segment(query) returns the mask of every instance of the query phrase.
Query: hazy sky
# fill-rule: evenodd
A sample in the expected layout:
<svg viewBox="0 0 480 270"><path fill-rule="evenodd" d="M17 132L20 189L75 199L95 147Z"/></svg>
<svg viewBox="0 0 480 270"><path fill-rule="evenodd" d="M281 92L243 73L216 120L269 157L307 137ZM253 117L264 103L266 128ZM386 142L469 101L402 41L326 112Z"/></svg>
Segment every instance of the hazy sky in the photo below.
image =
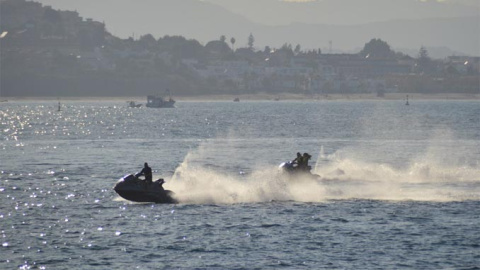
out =
<svg viewBox="0 0 480 270"><path fill-rule="evenodd" d="M480 16L480 0L190 0L176 0L182 2L188 3L192 1L211 3L222 7L232 12L245 17L253 22L269 25L284 25L297 22L304 23L348 25L400 19L414 19L437 18L471 16ZM112 2L111 12L115 12L116 3L128 3L140 6L151 1L145 0L94 0L38 0L39 2L63 9L75 9L89 17L89 10L94 8L102 2ZM157 0L153 8L162 8L158 5L169 5L172 1L164 0Z"/></svg>
<svg viewBox="0 0 480 270"><path fill-rule="evenodd" d="M480 4L480 0L376 0L258 0L204 0L224 7L233 12L244 16L252 21L268 25L283 25L295 22L325 24L348 25L392 20L397 19L414 19L437 18L467 16L479 16Z"/></svg>

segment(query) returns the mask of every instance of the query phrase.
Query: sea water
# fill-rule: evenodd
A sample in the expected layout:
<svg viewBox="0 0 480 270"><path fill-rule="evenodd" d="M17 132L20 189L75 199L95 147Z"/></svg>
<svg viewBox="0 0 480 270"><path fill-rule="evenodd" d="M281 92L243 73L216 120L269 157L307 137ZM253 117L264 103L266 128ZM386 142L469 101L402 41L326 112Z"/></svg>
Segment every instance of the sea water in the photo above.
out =
<svg viewBox="0 0 480 270"><path fill-rule="evenodd" d="M174 109L129 108L127 103L118 101L64 101L59 112L55 101L16 101L0 104L0 269L480 269L480 103L476 101L412 101L408 107L401 101L336 101L178 102ZM147 161L154 170L154 179L165 178L165 188L176 192L179 204L132 203L119 198L112 188L120 177L140 170ZM312 172L321 176L320 180L286 178L278 171L278 164L295 158L297 152L312 154Z"/></svg>

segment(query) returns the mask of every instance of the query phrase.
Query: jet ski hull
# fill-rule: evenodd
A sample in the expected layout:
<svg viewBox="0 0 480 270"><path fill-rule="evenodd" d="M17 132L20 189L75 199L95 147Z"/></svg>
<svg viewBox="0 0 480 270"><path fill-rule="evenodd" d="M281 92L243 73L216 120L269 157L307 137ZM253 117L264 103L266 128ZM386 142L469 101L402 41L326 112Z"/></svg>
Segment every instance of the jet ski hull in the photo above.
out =
<svg viewBox="0 0 480 270"><path fill-rule="evenodd" d="M143 180L137 178L130 174L120 179L117 183L114 188L115 192L121 197L127 200L137 202L167 203L177 203L174 197L174 192L168 190L164 190L162 186L159 182L153 182L152 184L148 184Z"/></svg>
<svg viewBox="0 0 480 270"><path fill-rule="evenodd" d="M175 198L174 200L172 196L173 194L174 193L168 190L165 190L165 193L161 194L152 194L145 192L140 191L118 190L116 189L117 194L121 197L127 200L137 202L143 202L164 203L176 203Z"/></svg>
<svg viewBox="0 0 480 270"><path fill-rule="evenodd" d="M279 169L285 174L289 176L291 178L295 178L295 179L299 178L303 178L307 179L309 178L317 180L321 178L320 175L314 174L311 173L311 169L310 165L306 170L301 170L292 162L290 160L279 165Z"/></svg>

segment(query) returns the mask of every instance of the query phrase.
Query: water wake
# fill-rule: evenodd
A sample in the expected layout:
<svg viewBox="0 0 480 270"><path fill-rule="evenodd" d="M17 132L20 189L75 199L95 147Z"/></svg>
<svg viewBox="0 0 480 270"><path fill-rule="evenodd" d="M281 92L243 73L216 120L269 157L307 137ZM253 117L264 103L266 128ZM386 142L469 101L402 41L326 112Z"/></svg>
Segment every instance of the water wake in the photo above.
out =
<svg viewBox="0 0 480 270"><path fill-rule="evenodd" d="M201 155L194 151L188 154L175 172L172 178L167 180L166 187L174 191L182 203L220 204L249 203L276 201L321 202L329 200L357 199L399 201L411 200L418 201L451 201L480 200L480 169L469 166L448 166L427 160L412 162L410 166L400 169L387 164L362 161L350 158L340 158L335 154L325 155L322 148L312 172L321 176L321 179L292 179L281 173L275 165L256 169L247 174L229 173L221 172L211 167L200 164L197 160Z"/></svg>

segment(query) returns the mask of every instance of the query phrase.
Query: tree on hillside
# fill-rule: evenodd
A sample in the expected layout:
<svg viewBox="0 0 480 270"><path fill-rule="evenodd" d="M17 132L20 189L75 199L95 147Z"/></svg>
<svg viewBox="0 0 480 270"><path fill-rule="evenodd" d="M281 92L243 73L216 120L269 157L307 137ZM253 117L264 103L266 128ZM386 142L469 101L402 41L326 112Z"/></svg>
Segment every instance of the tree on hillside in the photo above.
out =
<svg viewBox="0 0 480 270"><path fill-rule="evenodd" d="M162 38L159 38L157 42L162 52L163 51L172 51L176 48L178 48L179 44L183 44L183 43L187 42L186 38L182 36L171 36L167 35Z"/></svg>
<svg viewBox="0 0 480 270"><path fill-rule="evenodd" d="M372 40L365 44L364 48L363 49L360 53L363 57L370 58L392 58L395 56L395 52L391 50L390 46L384 41L380 39L372 39Z"/></svg>
<svg viewBox="0 0 480 270"><path fill-rule="evenodd" d="M250 50L254 50L253 49L255 39L252 33L251 32L248 38L248 47Z"/></svg>
<svg viewBox="0 0 480 270"><path fill-rule="evenodd" d="M290 44L285 43L281 48L276 50L272 53L270 53L269 57L269 61L270 65L275 66L282 66L289 65L291 59L294 55L294 53L292 49L292 45Z"/></svg>
<svg viewBox="0 0 480 270"><path fill-rule="evenodd" d="M188 40L182 36L166 36L159 39L157 42L161 52L166 52L172 55L174 58L179 59L192 58L199 59L203 58L205 54L204 51L204 47L196 40L192 39ZM221 43L220 40L216 42Z"/></svg>
<svg viewBox="0 0 480 270"><path fill-rule="evenodd" d="M265 46L263 53L267 55L271 53L272 49L268 46Z"/></svg>
<svg viewBox="0 0 480 270"><path fill-rule="evenodd" d="M294 50L294 52L296 55L300 54L301 50L301 48L300 44L297 44Z"/></svg>
<svg viewBox="0 0 480 270"><path fill-rule="evenodd" d="M46 8L44 11L43 18L43 22L42 22L40 27L43 31L43 34L47 36L64 36L65 32L60 12L51 8Z"/></svg>
<svg viewBox="0 0 480 270"><path fill-rule="evenodd" d="M153 50L156 46L157 48L157 42L155 38L150 34L146 34L146 35L141 36L138 42L142 47L144 49Z"/></svg>
<svg viewBox="0 0 480 270"><path fill-rule="evenodd" d="M225 42L226 40L226 36L225 35L221 35L220 37L220 41Z"/></svg>
<svg viewBox="0 0 480 270"><path fill-rule="evenodd" d="M43 19L48 22L53 23L60 23L62 19L61 16L59 12L51 8L46 8L44 12Z"/></svg>
<svg viewBox="0 0 480 270"><path fill-rule="evenodd" d="M416 72L419 73L430 73L433 69L433 63L430 57L429 56L427 49L423 46L421 46L416 63Z"/></svg>
<svg viewBox="0 0 480 270"><path fill-rule="evenodd" d="M285 44L281 45L283 46L278 50L281 51L286 52L290 57L294 55L294 53L292 49L292 45L290 44L285 43Z"/></svg>
<svg viewBox="0 0 480 270"><path fill-rule="evenodd" d="M423 46L422 45L419 51L419 59L429 59L429 57L427 49Z"/></svg>
<svg viewBox="0 0 480 270"><path fill-rule="evenodd" d="M185 58L195 58L200 60L204 58L205 57L204 48L198 41L194 39L190 39L183 43L181 47L179 48L180 52L180 56L181 55Z"/></svg>
<svg viewBox="0 0 480 270"><path fill-rule="evenodd" d="M219 40L214 40L209 42L205 45L205 49L208 53L217 54L226 54L230 52L231 52L231 50L227 43L223 42Z"/></svg>
<svg viewBox="0 0 480 270"><path fill-rule="evenodd" d="M232 49L234 52L234 45L236 41L236 40L233 36L230 40L230 42L232 45Z"/></svg>
<svg viewBox="0 0 480 270"><path fill-rule="evenodd" d="M104 42L105 41L105 37L108 33L105 30L105 28L103 24L95 24L97 25L92 25L89 27L83 27L78 31L77 35L81 49L84 50L88 51L93 50L93 48L101 46Z"/></svg>

